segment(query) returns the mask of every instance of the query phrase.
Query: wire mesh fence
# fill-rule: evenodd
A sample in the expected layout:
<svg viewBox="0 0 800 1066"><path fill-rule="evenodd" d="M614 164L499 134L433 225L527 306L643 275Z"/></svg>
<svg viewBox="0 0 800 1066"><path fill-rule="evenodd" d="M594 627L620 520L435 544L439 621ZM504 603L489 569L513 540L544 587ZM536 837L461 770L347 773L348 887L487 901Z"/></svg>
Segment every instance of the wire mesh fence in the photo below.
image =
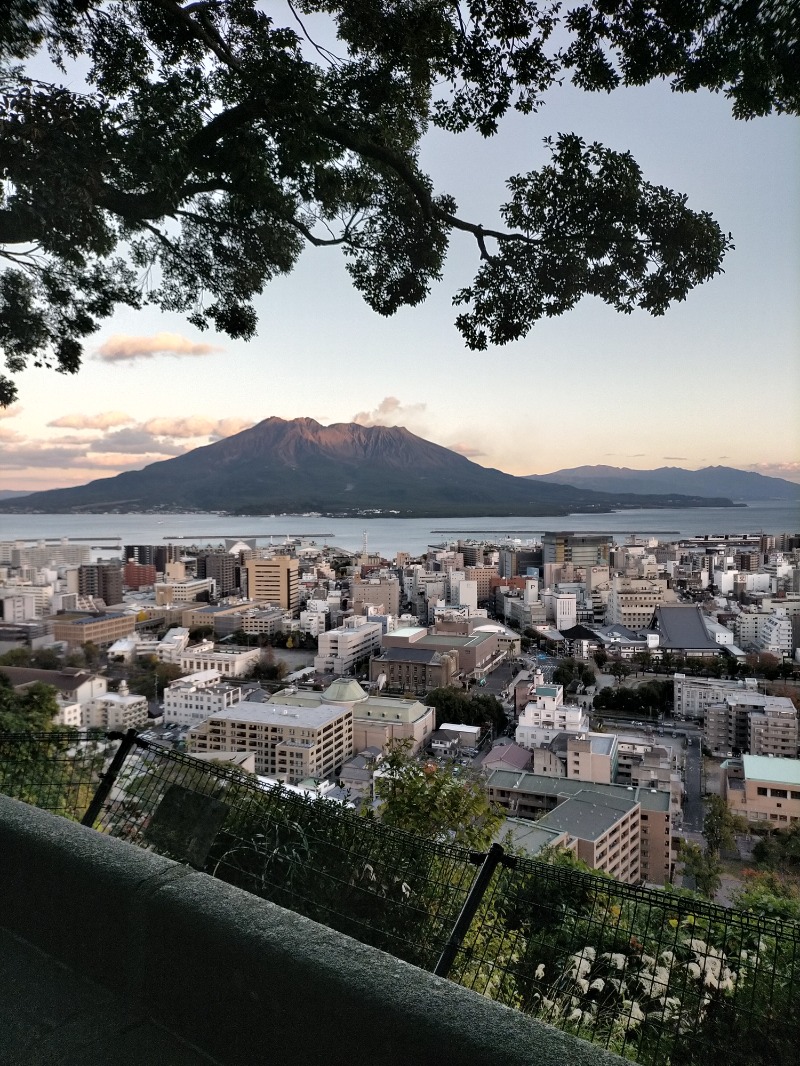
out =
<svg viewBox="0 0 800 1066"><path fill-rule="evenodd" d="M269 787L234 768L202 762L165 746L133 738L127 755L116 740L90 734L43 734L38 737L0 737L0 791L94 825L96 829L172 857L422 967L442 973L469 988L648 1066L777 1066L796 1061L800 1040L800 931L795 923L780 923L709 904L687 894L636 887L560 865L503 854L494 871L476 869L486 857L445 843L432 843L356 815L336 804ZM456 933L474 906L463 942Z"/></svg>
<svg viewBox="0 0 800 1066"><path fill-rule="evenodd" d="M647 1066L704 1064L734 1066L767 1066L795 1062L800 1044L800 1014L797 989L800 976L800 930L795 923L782 923L706 903L688 894L628 886L608 878L546 863L517 858L498 870L452 971L452 979Z"/></svg>
<svg viewBox="0 0 800 1066"><path fill-rule="evenodd" d="M83 818L97 790L101 775L120 744L121 734L108 735L101 732L64 731L33 733L0 733L0 793L15 798L77 821Z"/></svg>

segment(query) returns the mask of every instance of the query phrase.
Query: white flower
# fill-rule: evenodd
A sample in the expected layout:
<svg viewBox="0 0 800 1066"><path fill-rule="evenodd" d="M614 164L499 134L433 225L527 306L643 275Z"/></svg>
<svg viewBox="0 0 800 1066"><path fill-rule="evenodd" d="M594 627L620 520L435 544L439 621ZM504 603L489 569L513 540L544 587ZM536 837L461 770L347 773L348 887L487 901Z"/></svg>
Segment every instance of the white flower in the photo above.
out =
<svg viewBox="0 0 800 1066"><path fill-rule="evenodd" d="M688 941L688 945L691 950L698 954L703 955L709 954L710 951L709 946L706 942L700 939L695 938Z"/></svg>
<svg viewBox="0 0 800 1066"><path fill-rule="evenodd" d="M651 967L655 966L656 960L652 957L648 955L643 954L641 957L641 962L643 966L647 967Z"/></svg>
<svg viewBox="0 0 800 1066"><path fill-rule="evenodd" d="M661 953L660 957L668 966L674 962L675 958L674 952L668 950Z"/></svg>
<svg viewBox="0 0 800 1066"><path fill-rule="evenodd" d="M702 972L700 966L695 962L690 962L687 967L689 973L693 978L698 979L700 978Z"/></svg>
<svg viewBox="0 0 800 1066"><path fill-rule="evenodd" d="M536 980L543 980L545 973L545 966L542 962L536 968L534 976Z"/></svg>
<svg viewBox="0 0 800 1066"><path fill-rule="evenodd" d="M605 985L605 981L601 978L595 978L588 987L592 990L600 992L604 989Z"/></svg>
<svg viewBox="0 0 800 1066"><path fill-rule="evenodd" d="M577 977L575 980L582 993L584 994L588 993L589 989L589 981L582 977Z"/></svg>
<svg viewBox="0 0 800 1066"><path fill-rule="evenodd" d="M645 1019L645 1015L636 1001L633 1001L631 1005L630 1016L633 1021L640 1022Z"/></svg>
<svg viewBox="0 0 800 1066"><path fill-rule="evenodd" d="M574 1008L571 1012L567 1020L571 1022L580 1022L583 1016L583 1012L578 1008Z"/></svg>
<svg viewBox="0 0 800 1066"><path fill-rule="evenodd" d="M582 978L591 971L593 956L591 960L582 953L576 953L570 957L572 962L569 972L576 980Z"/></svg>
<svg viewBox="0 0 800 1066"><path fill-rule="evenodd" d="M609 957L611 965L613 965L617 970L621 970L625 968L628 957L621 953L612 953Z"/></svg>

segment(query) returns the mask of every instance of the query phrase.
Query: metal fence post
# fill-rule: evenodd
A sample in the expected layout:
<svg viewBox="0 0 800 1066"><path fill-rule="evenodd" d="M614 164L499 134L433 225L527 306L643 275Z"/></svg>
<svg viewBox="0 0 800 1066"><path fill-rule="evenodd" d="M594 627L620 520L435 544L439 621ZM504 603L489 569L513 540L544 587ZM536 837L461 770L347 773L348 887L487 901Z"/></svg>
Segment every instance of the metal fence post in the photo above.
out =
<svg viewBox="0 0 800 1066"><path fill-rule="evenodd" d="M129 729L123 734L121 743L111 762L107 771L100 776L100 782L85 814L81 820L82 825L92 827L100 812L127 757L135 743L138 732L134 729ZM109 737L114 738L116 734L110 733Z"/></svg>
<svg viewBox="0 0 800 1066"><path fill-rule="evenodd" d="M434 975L447 977L496 868L502 861L505 855L503 846L493 842L471 886L461 911L454 925L447 942L433 971Z"/></svg>

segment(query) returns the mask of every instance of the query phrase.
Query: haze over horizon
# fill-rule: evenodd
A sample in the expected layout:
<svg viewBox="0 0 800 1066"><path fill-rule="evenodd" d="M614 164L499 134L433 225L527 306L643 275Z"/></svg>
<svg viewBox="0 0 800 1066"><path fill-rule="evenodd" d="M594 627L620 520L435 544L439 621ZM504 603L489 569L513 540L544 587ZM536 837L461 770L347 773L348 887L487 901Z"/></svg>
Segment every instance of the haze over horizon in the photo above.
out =
<svg viewBox="0 0 800 1066"><path fill-rule="evenodd" d="M455 194L463 214L491 224L507 176L543 163L542 137L568 129L616 149L630 149L648 179L687 193L690 207L710 211L736 242L722 274L657 319L640 312L622 316L596 300L584 300L569 314L537 324L525 340L481 353L467 351L453 324L452 293L470 279L475 264L469 239L454 238L442 282L423 305L387 319L374 314L353 291L336 250L307 250L293 275L273 281L259 300L258 338L248 343L193 329L182 316L151 309L119 311L88 344L84 367L73 377L31 368L19 376L20 404L0 413L0 490L35 490L76 485L147 465L230 435L269 416L314 418L323 424L399 425L488 467L523 476L596 463L631 468L730 466L800 482L800 198L800 121L787 116L734 122L726 99L706 93L679 95L658 84L591 96L567 86L550 93L547 104L532 120L512 114L494 139L431 133L424 143L423 161L441 188Z"/></svg>

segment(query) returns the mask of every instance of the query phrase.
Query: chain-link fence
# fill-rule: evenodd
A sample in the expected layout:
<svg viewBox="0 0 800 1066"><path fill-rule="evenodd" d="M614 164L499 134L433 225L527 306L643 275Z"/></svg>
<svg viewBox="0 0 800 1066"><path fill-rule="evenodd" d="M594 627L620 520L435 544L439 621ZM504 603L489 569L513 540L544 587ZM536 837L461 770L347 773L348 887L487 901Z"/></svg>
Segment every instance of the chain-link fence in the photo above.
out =
<svg viewBox="0 0 800 1066"><path fill-rule="evenodd" d="M795 1061L800 1043L800 928L705 903L687 894L635 887L566 866L516 857L495 845L487 856L390 829L333 803L270 787L236 769L199 760L132 735L44 734L37 736L0 735L0 790L172 857L272 901L649 1066L776 1066Z"/></svg>

